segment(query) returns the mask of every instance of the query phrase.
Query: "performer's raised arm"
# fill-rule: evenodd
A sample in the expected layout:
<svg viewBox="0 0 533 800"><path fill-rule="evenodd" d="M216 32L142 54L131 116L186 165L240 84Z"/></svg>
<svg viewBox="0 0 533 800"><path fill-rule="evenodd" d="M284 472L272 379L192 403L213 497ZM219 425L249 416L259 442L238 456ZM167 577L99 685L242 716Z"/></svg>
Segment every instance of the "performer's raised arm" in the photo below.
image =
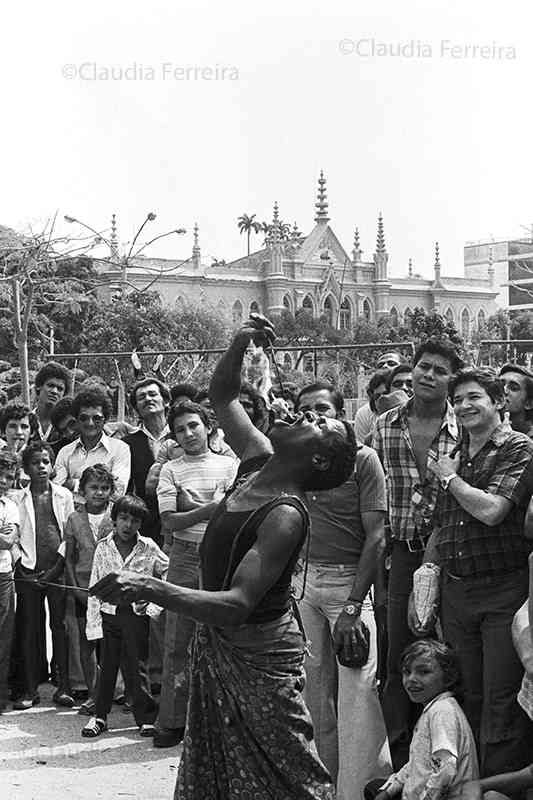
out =
<svg viewBox="0 0 533 800"><path fill-rule="evenodd" d="M252 457L273 452L268 438L255 427L240 402L239 397L241 385L241 372L244 354L251 340L263 345L272 342L275 337L274 330L269 320L259 314L252 314L246 324L238 330L225 354L219 360L211 380L209 394L217 419L225 434L225 439L233 450L243 461Z"/></svg>

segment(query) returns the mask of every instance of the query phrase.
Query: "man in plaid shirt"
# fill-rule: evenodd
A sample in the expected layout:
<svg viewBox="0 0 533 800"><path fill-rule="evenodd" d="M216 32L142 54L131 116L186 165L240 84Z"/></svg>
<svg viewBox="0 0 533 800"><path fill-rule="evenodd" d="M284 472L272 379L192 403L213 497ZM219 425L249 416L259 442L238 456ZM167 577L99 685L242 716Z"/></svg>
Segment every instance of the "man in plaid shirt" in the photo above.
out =
<svg viewBox="0 0 533 800"><path fill-rule="evenodd" d="M533 443L525 434L514 431L499 417L505 401L503 383L491 369L468 369L460 372L450 383L450 395L458 420L462 426L462 441L452 454L442 457L430 467L443 487L439 502L440 529L436 537L436 547L443 574L441 613L445 639L455 645L462 667L466 713L480 748L480 773L485 776L522 768L531 762L533 725L516 701L524 670L512 644L511 625L515 613L528 596L528 556L532 546L524 534L524 518L533 489Z"/></svg>
<svg viewBox="0 0 533 800"><path fill-rule="evenodd" d="M421 345L415 354L412 376L413 396L406 404L383 414L377 419L373 444L384 467L387 482L389 519L392 538L391 564L388 594L388 626L389 644L387 660L387 678L383 698L383 706L395 770L400 768L408 759L408 749L416 713L403 688L399 665L402 652L413 639L407 620L408 599L412 588L414 571L421 565L426 543L431 532L438 489L438 480L428 467L456 446L458 434L454 413L447 401L449 380L462 364L452 343L430 339Z"/></svg>

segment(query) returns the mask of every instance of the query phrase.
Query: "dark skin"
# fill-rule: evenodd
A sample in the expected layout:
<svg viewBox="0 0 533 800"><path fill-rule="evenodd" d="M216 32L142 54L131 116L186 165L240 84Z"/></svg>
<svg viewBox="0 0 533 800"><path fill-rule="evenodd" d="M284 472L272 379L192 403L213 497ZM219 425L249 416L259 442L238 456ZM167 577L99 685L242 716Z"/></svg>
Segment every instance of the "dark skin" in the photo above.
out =
<svg viewBox="0 0 533 800"><path fill-rule="evenodd" d="M320 452L322 444L332 431L339 431L339 422L313 416L302 417L294 427L280 422L272 434L272 442L255 428L239 402L240 376L243 355L251 339L270 341L274 336L271 323L255 314L248 324L238 332L228 350L220 360L213 376L210 393L217 418L222 424L231 447L242 457L249 458L260 455L271 456L264 467L250 478L232 498L231 510L256 509L258 504L279 496L281 492L297 496L304 502L304 488L312 474L329 468L329 460ZM303 524L300 512L292 506L282 505L273 509L258 528L256 541L238 565L229 588L223 591L194 590L174 585L132 572L106 575L90 592L109 602L150 601L203 623L223 627L243 624L265 594L280 576L293 552L302 542Z"/></svg>

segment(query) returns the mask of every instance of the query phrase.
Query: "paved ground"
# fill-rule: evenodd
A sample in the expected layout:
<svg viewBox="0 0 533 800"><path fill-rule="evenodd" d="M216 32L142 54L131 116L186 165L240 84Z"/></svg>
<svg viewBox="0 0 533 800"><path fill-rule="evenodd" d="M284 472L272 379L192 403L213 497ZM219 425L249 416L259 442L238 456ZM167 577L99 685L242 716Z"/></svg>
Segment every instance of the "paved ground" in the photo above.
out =
<svg viewBox="0 0 533 800"><path fill-rule="evenodd" d="M116 705L109 719L110 732L92 740L81 738L80 731L87 719L73 710L57 709L51 701L52 687L42 686L41 691L41 704L29 711L8 711L0 715L0 797L7 800L138 800L171 800L174 786L181 748L154 749L151 739L140 738L131 714L126 714Z"/></svg>

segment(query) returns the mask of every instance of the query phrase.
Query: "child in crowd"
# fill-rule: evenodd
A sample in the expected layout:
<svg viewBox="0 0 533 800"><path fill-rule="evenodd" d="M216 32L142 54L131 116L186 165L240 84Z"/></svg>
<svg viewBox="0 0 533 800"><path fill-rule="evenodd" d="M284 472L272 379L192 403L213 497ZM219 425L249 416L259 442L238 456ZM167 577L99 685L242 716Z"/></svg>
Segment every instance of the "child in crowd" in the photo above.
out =
<svg viewBox="0 0 533 800"><path fill-rule="evenodd" d="M39 650L41 616L47 599L54 656L57 666L58 687L53 696L54 703L71 708L74 704L69 685L67 641L65 627L65 614L66 594L64 588L53 584L63 583L64 555L65 551L64 531L68 517L74 510L73 498L69 490L51 482L52 464L53 455L50 446L43 442L37 441L29 444L22 452L22 464L30 479L29 487L14 493L20 516L20 540L17 553L18 561L15 576L17 599L17 623L20 627L20 639L24 678L24 693L14 704L14 708L24 710L39 702L38 690L41 660Z"/></svg>
<svg viewBox="0 0 533 800"><path fill-rule="evenodd" d="M8 696L8 679L11 645L13 636L15 609L15 598L13 578L13 561L12 552L19 535L19 516L18 509L14 501L7 496L7 492L13 487L16 475L17 459L14 454L5 449L0 451L0 713L6 709Z"/></svg>
<svg viewBox="0 0 533 800"><path fill-rule="evenodd" d="M144 604L126 604L116 606L100 601L95 597L88 596L86 637L90 641L103 639L101 647L101 669L95 703L95 714L82 730L82 737L97 737L107 729L107 717L111 708L118 670L121 664L126 673L123 678L132 696L133 714L142 736L151 736L154 731L154 721L157 715L157 705L151 694L147 674L147 666L149 643L149 616L158 611L158 607ZM168 558L151 538L140 536L139 530L149 511L143 500L133 495L125 495L116 501L111 512L114 528L113 532L97 543L89 585L93 585L107 574L127 569L164 579L168 568ZM124 647L124 659L120 659Z"/></svg>
<svg viewBox="0 0 533 800"><path fill-rule="evenodd" d="M75 610L79 633L80 659L84 677L89 693L88 699L81 704L79 713L91 716L95 710L96 658L94 641L89 642L85 634L89 581L97 542L113 531L113 523L109 512L110 498L114 491L114 477L106 465L96 464L85 469L80 478L79 491L85 500L85 504L71 514L67 521L65 532L66 551L65 562L65 572L68 585L80 587L73 590Z"/></svg>
<svg viewBox="0 0 533 800"><path fill-rule="evenodd" d="M422 704L423 709L414 731L411 743L408 763L385 781L372 781L365 789L365 800L384 800L400 795L403 800L433 800L461 798L465 784L478 778L478 767L475 744L472 732L465 716L453 694L460 682L460 671L457 657L448 645L432 640L419 640L408 647L402 655L401 666L404 687L412 702Z"/></svg>
<svg viewBox="0 0 533 800"><path fill-rule="evenodd" d="M17 469L15 481L15 488L23 488L28 485L29 479L22 467L21 453L27 445L33 432L32 425L32 417L29 407L17 402L9 402L0 412L0 432L3 437L6 448L14 454L17 458Z"/></svg>

